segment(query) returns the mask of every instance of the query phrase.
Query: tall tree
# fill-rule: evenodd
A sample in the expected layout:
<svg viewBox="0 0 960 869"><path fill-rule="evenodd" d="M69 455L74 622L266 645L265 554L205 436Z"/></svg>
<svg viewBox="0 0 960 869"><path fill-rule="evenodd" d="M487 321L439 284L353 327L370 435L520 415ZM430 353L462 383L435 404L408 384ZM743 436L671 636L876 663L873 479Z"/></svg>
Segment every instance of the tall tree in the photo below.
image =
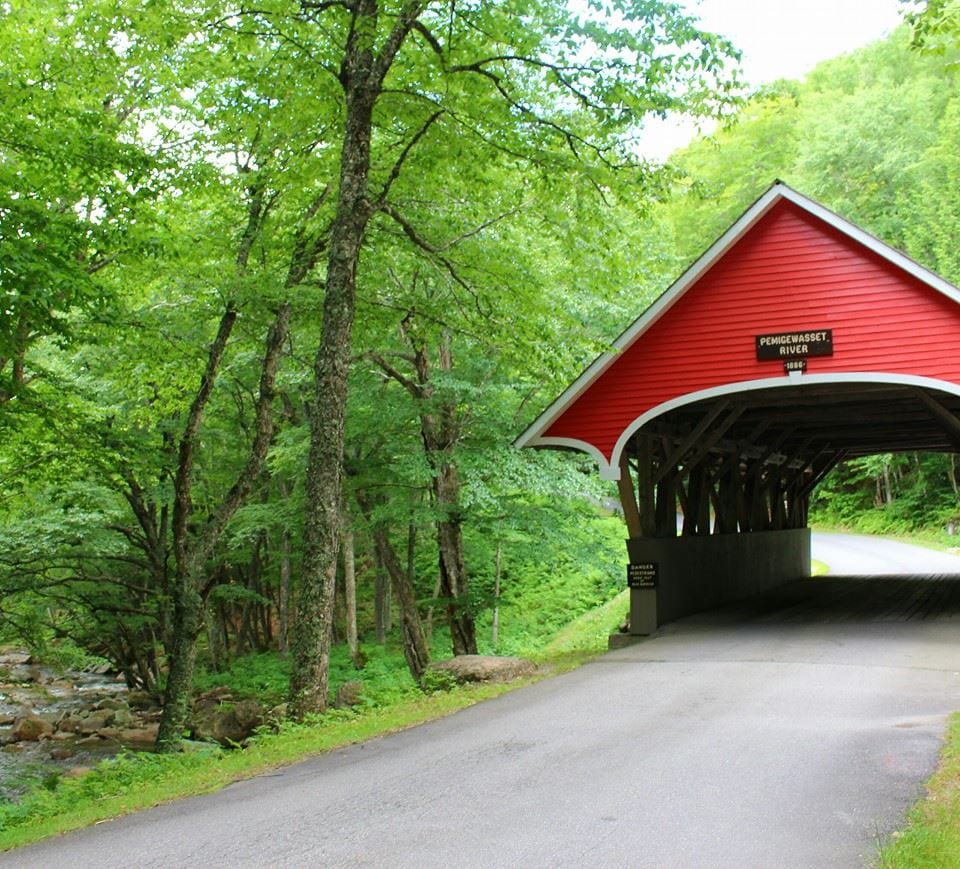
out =
<svg viewBox="0 0 960 869"><path fill-rule="evenodd" d="M137 205L150 196L155 160L136 142L135 125L140 116L137 87L126 74L127 66L121 47L112 42L103 4L55 0L41 8L22 2L4 4L0 25L0 255L0 406L14 397L40 372L31 369L29 350L46 337L66 344L76 332L78 314L97 315L109 308L110 292L99 276L124 251L136 247Z"/></svg>
<svg viewBox="0 0 960 869"><path fill-rule="evenodd" d="M578 18L563 3L544 0L520 9L510 2L469 5L344 0L332 3L302 2L304 17L317 24L341 51L333 70L344 97L338 195L327 265L322 336L314 364L315 390L310 411L311 445L307 476L307 508L303 575L290 695L293 717L325 709L339 528L347 383L355 309L357 269L368 224L378 212L393 218L413 241L414 229L390 203L391 189L420 143L442 126L482 139L494 154L508 152L518 160L553 171L594 170L611 184L610 170L631 164L625 139L647 113L675 108L702 111L709 107L720 87L715 75L731 52L726 43L700 31L672 5L649 0L640 4L616 2ZM374 167L374 131L380 128L386 142Z"/></svg>

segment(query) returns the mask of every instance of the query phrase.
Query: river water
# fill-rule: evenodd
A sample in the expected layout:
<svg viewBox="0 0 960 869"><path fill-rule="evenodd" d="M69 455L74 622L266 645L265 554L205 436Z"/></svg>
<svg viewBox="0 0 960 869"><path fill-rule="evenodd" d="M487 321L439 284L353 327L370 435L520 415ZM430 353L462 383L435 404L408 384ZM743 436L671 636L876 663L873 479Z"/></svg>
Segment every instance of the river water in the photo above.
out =
<svg viewBox="0 0 960 869"><path fill-rule="evenodd" d="M114 756L127 746L115 739L104 739L97 736L60 733L38 742L12 742L13 722L20 716L31 713L54 724L65 716L94 709L101 701L125 701L128 691L122 679L112 675L73 671L59 671L48 667L24 663L0 664L0 799L13 799L22 793L31 780L67 775L95 765L105 758ZM144 743L137 743L136 750L144 750Z"/></svg>

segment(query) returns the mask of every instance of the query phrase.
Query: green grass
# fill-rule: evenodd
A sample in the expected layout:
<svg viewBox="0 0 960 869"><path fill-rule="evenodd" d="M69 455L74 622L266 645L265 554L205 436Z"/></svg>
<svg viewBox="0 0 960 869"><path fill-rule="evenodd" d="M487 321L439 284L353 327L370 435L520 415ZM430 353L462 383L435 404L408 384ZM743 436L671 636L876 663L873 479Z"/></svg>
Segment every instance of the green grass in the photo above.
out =
<svg viewBox="0 0 960 869"><path fill-rule="evenodd" d="M960 713L955 713L951 718L938 770L927 783L927 797L911 809L908 828L903 832L895 834L890 844L881 851L879 864L886 869L951 869L960 865Z"/></svg>
<svg viewBox="0 0 960 869"><path fill-rule="evenodd" d="M614 632L623 621L629 606L629 589L625 589L608 602L582 615L560 630L544 648L544 654L548 656L585 651L589 653L594 653L606 649L607 638L610 633Z"/></svg>
<svg viewBox="0 0 960 869"><path fill-rule="evenodd" d="M818 576L823 576L829 574L830 570L829 566L824 562L813 559L811 561L811 576L815 577Z"/></svg>

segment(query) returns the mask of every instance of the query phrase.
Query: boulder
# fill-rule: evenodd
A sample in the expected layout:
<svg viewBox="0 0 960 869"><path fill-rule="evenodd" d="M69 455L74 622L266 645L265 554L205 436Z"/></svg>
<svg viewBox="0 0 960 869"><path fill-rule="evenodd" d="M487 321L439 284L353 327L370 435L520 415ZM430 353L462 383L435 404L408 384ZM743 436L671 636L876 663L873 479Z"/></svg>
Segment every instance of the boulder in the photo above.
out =
<svg viewBox="0 0 960 869"><path fill-rule="evenodd" d="M340 684L338 688L334 705L337 708L347 708L355 706L361 701L363 690L363 683L358 680L349 680Z"/></svg>
<svg viewBox="0 0 960 869"><path fill-rule="evenodd" d="M113 710L105 709L71 714L65 716L58 722L57 729L62 732L82 735L86 736L96 733L114 722L116 714Z"/></svg>
<svg viewBox="0 0 960 869"><path fill-rule="evenodd" d="M284 702L273 707L268 711L267 716L270 722L276 725L278 725L287 719L288 713L288 704Z"/></svg>
<svg viewBox="0 0 960 869"><path fill-rule="evenodd" d="M32 663L32 657L29 652L14 650L12 651L6 651L0 654L0 667L5 666L12 666L23 665Z"/></svg>
<svg viewBox="0 0 960 869"><path fill-rule="evenodd" d="M111 724L114 718L114 714L112 710L100 710L86 713L80 718L79 733L85 736L96 734L104 728Z"/></svg>
<svg viewBox="0 0 960 869"><path fill-rule="evenodd" d="M80 733L82 722L82 715L67 715L61 718L57 725L57 729L58 733L71 734L76 734Z"/></svg>
<svg viewBox="0 0 960 869"><path fill-rule="evenodd" d="M129 728L136 725L136 718L127 706L122 706L113 710L112 726L120 728Z"/></svg>
<svg viewBox="0 0 960 869"><path fill-rule="evenodd" d="M192 734L195 739L213 740L226 747L241 743L253 735L254 731L265 723L266 717L264 707L254 700L243 700L231 705L224 705L217 708L202 708L196 711L192 725Z"/></svg>
<svg viewBox="0 0 960 869"><path fill-rule="evenodd" d="M144 710L157 708L159 704L156 699L150 692L139 690L132 690L127 695L127 703L130 708Z"/></svg>
<svg viewBox="0 0 960 869"><path fill-rule="evenodd" d="M74 752L70 749L65 747L58 747L50 750L50 758L54 760L66 760L73 756Z"/></svg>
<svg viewBox="0 0 960 869"><path fill-rule="evenodd" d="M17 741L38 741L51 735L54 729L51 723L35 715L29 714L17 718L13 726L12 736Z"/></svg>
<svg viewBox="0 0 960 869"><path fill-rule="evenodd" d="M123 743L140 746L150 745L155 743L158 730L158 724L151 724L141 728L133 728L119 731L116 738Z"/></svg>
<svg viewBox="0 0 960 869"><path fill-rule="evenodd" d="M479 655L461 655L448 660L429 664L429 670L449 672L458 683L477 682L491 682L500 683L534 675L538 669L533 662L522 658Z"/></svg>

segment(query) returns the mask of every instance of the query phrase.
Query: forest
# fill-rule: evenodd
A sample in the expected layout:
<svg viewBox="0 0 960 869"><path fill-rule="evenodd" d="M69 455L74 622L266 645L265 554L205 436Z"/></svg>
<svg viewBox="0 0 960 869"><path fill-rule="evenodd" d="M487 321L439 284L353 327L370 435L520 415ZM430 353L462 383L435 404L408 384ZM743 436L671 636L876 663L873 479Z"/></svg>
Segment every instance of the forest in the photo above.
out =
<svg viewBox="0 0 960 869"><path fill-rule="evenodd" d="M223 0L156 4L63 0L38 4L0 2L0 296L0 641L70 667L107 665L162 706L157 746L174 749L191 730L194 693L238 672L296 722L326 712L344 681L361 681L370 706L429 684L429 661L465 653L538 655L565 625L613 599L623 588L624 529L590 460L577 454L514 450L514 437L777 177L956 283L960 281L960 30L950 0L918 4L891 37L820 65L802 81L780 81L748 93L737 75L737 48L667 2L587 3L581 13L552 0L486 3L266 0L253 8ZM838 467L816 492L813 522L870 531L940 531L960 526L960 489L953 455L875 455ZM717 125L664 164L644 160L634 145L645 118L683 112ZM624 615L611 610L603 634Z"/></svg>

